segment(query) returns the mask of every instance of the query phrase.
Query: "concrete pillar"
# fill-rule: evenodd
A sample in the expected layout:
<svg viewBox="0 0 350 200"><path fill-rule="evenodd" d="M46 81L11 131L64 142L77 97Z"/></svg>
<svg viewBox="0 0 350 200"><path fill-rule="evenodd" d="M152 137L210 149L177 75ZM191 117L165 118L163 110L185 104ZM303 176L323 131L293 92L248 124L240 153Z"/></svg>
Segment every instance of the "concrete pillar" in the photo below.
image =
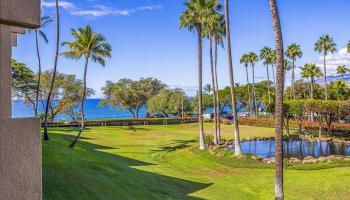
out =
<svg viewBox="0 0 350 200"><path fill-rule="evenodd" d="M6 25L0 25L0 79L0 119L8 119L12 117L12 107L11 86L11 33L10 26Z"/></svg>

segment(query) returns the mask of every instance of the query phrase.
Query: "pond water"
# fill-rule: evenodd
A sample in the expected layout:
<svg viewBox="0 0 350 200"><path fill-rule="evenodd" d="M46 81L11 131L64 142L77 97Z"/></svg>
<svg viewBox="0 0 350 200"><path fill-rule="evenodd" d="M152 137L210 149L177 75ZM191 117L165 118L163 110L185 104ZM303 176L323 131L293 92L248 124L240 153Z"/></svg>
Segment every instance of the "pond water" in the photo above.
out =
<svg viewBox="0 0 350 200"><path fill-rule="evenodd" d="M312 156L316 158L323 156L335 155L339 155L350 156L350 145L342 143L319 141L292 140L283 141L283 153L285 158L289 158L293 157L297 158L302 159L308 156ZM258 155L264 158L275 157L275 140L266 140L264 141L249 141L241 143L242 153L249 153ZM231 150L234 151L234 148Z"/></svg>

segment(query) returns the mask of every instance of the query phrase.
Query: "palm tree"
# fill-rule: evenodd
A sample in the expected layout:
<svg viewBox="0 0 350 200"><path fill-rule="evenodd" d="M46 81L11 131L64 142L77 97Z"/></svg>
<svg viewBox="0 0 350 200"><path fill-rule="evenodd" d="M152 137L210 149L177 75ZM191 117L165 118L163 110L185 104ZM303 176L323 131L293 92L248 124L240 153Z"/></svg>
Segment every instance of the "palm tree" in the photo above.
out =
<svg viewBox="0 0 350 200"><path fill-rule="evenodd" d="M46 44L49 42L47 36L43 31L42 29L46 27L51 23L54 21L48 16L42 16L41 19L41 24L40 28L36 29L35 30L35 34L36 50L38 62L38 76L36 92L35 111L35 117L37 117L38 113L39 98L40 88L41 78L42 70L40 53L39 48L39 38L38 36L39 34Z"/></svg>
<svg viewBox="0 0 350 200"><path fill-rule="evenodd" d="M275 93L275 118L276 122L275 129L275 154L276 152L275 158L276 162L275 167L275 200L284 200L283 181L283 152L282 148L283 142L282 144L283 126L283 105L284 69L283 46L283 41L278 10L276 0L269 0L272 19L274 30L276 50L276 64L277 62Z"/></svg>
<svg viewBox="0 0 350 200"><path fill-rule="evenodd" d="M336 99L340 100L344 100L344 95L345 91L348 87L348 83L347 82L343 80L339 80L339 81L334 82L332 86L335 90L337 92L338 98Z"/></svg>
<svg viewBox="0 0 350 200"><path fill-rule="evenodd" d="M228 57L229 75L230 85L231 97L231 101L233 116L234 124L235 144L235 155L241 155L240 137L239 133L238 120L237 107L236 103L235 86L233 75L233 67L232 60L231 43L230 27L229 12L229 4L228 0L225 0L225 13L226 31L227 49Z"/></svg>
<svg viewBox="0 0 350 200"><path fill-rule="evenodd" d="M214 68L216 91L216 110L217 118L216 116L217 124L217 136L218 141L221 141L221 128L220 121L221 108L219 94L218 77L217 72L217 68L218 46L220 46L223 48L224 48L223 37L224 37L226 33L225 26L225 19L223 15L220 15L220 23L215 26L216 27L213 32L215 40L214 51Z"/></svg>
<svg viewBox="0 0 350 200"><path fill-rule="evenodd" d="M249 113L251 116L251 100L250 87L249 76L248 67L250 62L249 59L249 55L247 54L243 54L240 60L240 63L243 64L244 64L246 72L247 88L247 92L249 100L248 101L248 105Z"/></svg>
<svg viewBox="0 0 350 200"><path fill-rule="evenodd" d="M274 65L276 64L276 51L274 50L272 50L271 53L270 57L271 55L271 63L272 61L271 65L273 77L273 80L274 86L276 82Z"/></svg>
<svg viewBox="0 0 350 200"><path fill-rule="evenodd" d="M350 73L350 71L345 65L341 65L337 67L337 74L339 74L343 77L341 78L344 79L344 74L348 73L349 71Z"/></svg>
<svg viewBox="0 0 350 200"><path fill-rule="evenodd" d="M59 52L60 38L60 25L59 4L58 0L56 0L56 49L54 63L53 75L52 78L49 93L46 102L44 120L44 140L49 140L48 129L48 119L49 109L51 102L52 99L51 98L54 87L56 75L57 73L57 68Z"/></svg>
<svg viewBox="0 0 350 200"><path fill-rule="evenodd" d="M93 62L96 62L105 67L105 58L110 58L112 55L112 49L110 44L106 40L104 36L93 31L88 24L85 28L81 28L77 30L72 29L71 33L75 40L71 42L65 42L61 45L67 45L70 49L62 54L68 58L78 60L83 57L85 60L83 83L84 86L81 101L81 125L79 133L69 147L74 147L80 137L82 132L84 129L84 120L85 116L84 109L84 104L86 96L86 92L87 86L86 87L88 65L90 60Z"/></svg>
<svg viewBox="0 0 350 200"><path fill-rule="evenodd" d="M286 56L290 59L291 59L292 63L292 85L291 83L293 95L294 101L295 99L295 66L296 58L300 58L302 57L302 53L300 47L300 46L295 43L293 43L287 48L286 52Z"/></svg>
<svg viewBox="0 0 350 200"><path fill-rule="evenodd" d="M265 61L262 63L265 65L266 65L267 74L268 82L267 87L268 85L268 103L270 106L271 101L270 86L270 80L269 69L269 65L272 64L273 60L272 53L272 49L268 47L265 46L260 52L260 59Z"/></svg>
<svg viewBox="0 0 350 200"><path fill-rule="evenodd" d="M199 114L200 136L200 149L203 150L205 149L204 132L203 121L202 91L202 38L204 34L205 28L209 22L210 17L207 16L212 15L216 5L218 5L216 1L202 0L191 0L184 3L187 9L183 11L180 17L180 29L187 28L190 32L195 31L197 32L198 46L198 98Z"/></svg>
<svg viewBox="0 0 350 200"><path fill-rule="evenodd" d="M335 43L333 38L332 38L328 35L324 35L319 38L315 45L315 51L320 52L318 53L323 53L324 67L324 80L325 88L324 86L325 92L325 99L328 100L327 85L327 76L326 59L326 55L327 57L328 53L332 53L333 54L336 50L336 43Z"/></svg>
<svg viewBox="0 0 350 200"><path fill-rule="evenodd" d="M291 70L292 68L292 64L288 59L284 59L284 85L286 82L286 76L287 72Z"/></svg>
<svg viewBox="0 0 350 200"><path fill-rule="evenodd" d="M249 54L248 52L249 63L251 64L252 70L252 74L253 86L252 84L253 90L253 108L255 112L255 114L258 114L258 109L256 100L256 96L255 81L255 63L259 61L257 54L253 53L255 52L250 52Z"/></svg>
<svg viewBox="0 0 350 200"><path fill-rule="evenodd" d="M320 68L317 67L316 64L311 64L307 63L302 67L300 67L301 70L301 74L303 78L307 78L310 79L310 98L313 99L314 90L315 78L316 77L321 77L323 75L320 69Z"/></svg>

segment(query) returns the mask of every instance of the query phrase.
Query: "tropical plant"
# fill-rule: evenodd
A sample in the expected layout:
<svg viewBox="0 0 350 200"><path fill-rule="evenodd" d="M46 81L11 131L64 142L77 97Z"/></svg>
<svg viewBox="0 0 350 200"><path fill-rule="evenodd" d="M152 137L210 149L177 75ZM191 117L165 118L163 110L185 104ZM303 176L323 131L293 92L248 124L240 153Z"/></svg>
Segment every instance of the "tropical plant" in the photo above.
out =
<svg viewBox="0 0 350 200"><path fill-rule="evenodd" d="M272 103L271 102L270 85L270 80L269 65L272 65L274 57L273 59L273 56L272 49L268 47L265 46L260 52L260 59L263 60L263 64L266 65L267 75L268 83L267 81L268 95L268 104Z"/></svg>
<svg viewBox="0 0 350 200"><path fill-rule="evenodd" d="M49 42L47 36L43 30L43 28L47 27L49 24L53 22L52 18L48 16L42 16L41 19L41 24L40 28L36 29L35 30L35 36L36 50L38 62L38 75L36 91L35 107L34 114L35 112L35 117L37 117L38 111L39 98L40 88L41 76L42 70L39 44L39 38L38 36L39 34L46 44L47 43Z"/></svg>
<svg viewBox="0 0 350 200"><path fill-rule="evenodd" d="M257 54L256 54L253 52L249 52L248 54L249 62L251 66L252 70L252 78L253 84L252 82L253 92L253 109L255 113L256 116L258 113L258 108L256 99L256 95L255 78L255 63L258 62L259 58L258 58Z"/></svg>
<svg viewBox="0 0 350 200"><path fill-rule="evenodd" d="M110 44L106 40L104 36L100 34L93 31L88 24L85 28L81 28L77 30L72 29L71 33L75 40L71 42L63 42L62 45L67 45L70 49L62 54L68 58L78 60L84 57L85 61L83 80L83 86L84 84L83 91L81 101L81 126L78 134L73 141L70 146L72 148L74 147L80 137L82 132L84 129L84 121L85 117L84 108L84 104L86 96L86 92L87 86L86 87L87 77L87 73L89 61L96 62L105 67L105 58L110 58L112 55L112 48Z"/></svg>
<svg viewBox="0 0 350 200"><path fill-rule="evenodd" d="M324 35L319 38L319 39L315 44L315 51L320 52L318 53L323 53L324 69L324 86L325 96L325 100L328 100L327 85L327 72L326 61L326 57L329 53L333 53L332 54L336 51L336 43L335 43L333 38L332 38L328 35Z"/></svg>
<svg viewBox="0 0 350 200"><path fill-rule="evenodd" d="M48 129L48 114L50 105L52 100L51 95L52 97L52 92L54 87L57 70L58 59L59 55L60 37L60 19L59 6L59 2L60 1L56 0L55 4L56 10L56 47L54 63L52 79L49 93L47 97L45 109L44 118L44 140L49 140Z"/></svg>
<svg viewBox="0 0 350 200"><path fill-rule="evenodd" d="M276 153L275 158L276 162L275 167L275 200L284 200L283 182L283 152L282 148L283 144L282 140L283 130L283 106L284 72L283 44L282 33L281 29L278 9L277 5L276 0L269 0L272 19L274 29L276 52L276 63L277 63L275 93L275 151Z"/></svg>
<svg viewBox="0 0 350 200"><path fill-rule="evenodd" d="M348 84L347 82L343 80L340 80L335 82L331 84L332 89L336 92L336 99L339 100L345 100L349 93L349 89Z"/></svg>
<svg viewBox="0 0 350 200"><path fill-rule="evenodd" d="M350 73L350 71L345 65L341 65L337 67L337 74L340 74L342 77L344 81L344 74L348 73L349 71Z"/></svg>
<svg viewBox="0 0 350 200"><path fill-rule="evenodd" d="M184 3L187 9L181 13L180 20L180 29L186 28L191 32L196 31L198 39L198 81L199 111L200 138L200 149L203 150L205 149L204 132L203 122L202 103L202 61L202 41L203 37L206 33L206 29L210 23L213 14L217 13L218 5L219 7L218 1L204 0L191 0Z"/></svg>
<svg viewBox="0 0 350 200"><path fill-rule="evenodd" d="M233 66L232 61L231 42L230 27L229 6L229 1L225 0L225 12L226 32L227 52L228 56L229 76L230 84L231 100L231 104L232 108L234 125L235 143L235 155L240 155L242 154L241 150L240 139L238 123L238 119L235 90L235 85L233 75Z"/></svg>
<svg viewBox="0 0 350 200"><path fill-rule="evenodd" d="M293 95L294 101L295 99L295 91L294 87L295 81L295 63L297 58L301 58L302 57L302 53L300 47L300 46L295 43L292 43L287 49L285 53L288 58L292 61L292 83L291 83L293 90L292 88Z"/></svg>
<svg viewBox="0 0 350 200"><path fill-rule="evenodd" d="M311 79L310 80L310 98L313 99L314 97L314 93L315 77L321 77L323 75L320 69L320 68L317 67L316 64L310 64L308 63L303 66L305 67L300 67L301 71L301 74L303 78Z"/></svg>
<svg viewBox="0 0 350 200"><path fill-rule="evenodd" d="M251 98L250 89L249 75L248 68L250 62L249 59L249 55L247 54L243 54L240 60L240 63L243 64L244 64L246 73L247 86L248 102L248 109L250 116L252 112L251 106L252 104Z"/></svg>

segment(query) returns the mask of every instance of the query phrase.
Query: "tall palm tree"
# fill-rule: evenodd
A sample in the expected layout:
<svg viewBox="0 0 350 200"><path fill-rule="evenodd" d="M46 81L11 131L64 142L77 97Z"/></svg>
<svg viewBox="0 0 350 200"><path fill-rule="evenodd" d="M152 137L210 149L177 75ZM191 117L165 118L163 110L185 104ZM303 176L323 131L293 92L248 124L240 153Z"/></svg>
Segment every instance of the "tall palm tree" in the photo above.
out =
<svg viewBox="0 0 350 200"><path fill-rule="evenodd" d="M216 27L213 32L215 40L214 49L214 68L216 91L216 109L217 119L216 117L217 123L217 133L218 141L221 141L221 126L220 121L221 107L219 95L219 86L218 81L217 66L218 50L218 46L220 46L223 48L224 48L223 37L224 37L226 33L225 26L225 19L223 15L221 15L220 23L215 26Z"/></svg>
<svg viewBox="0 0 350 200"><path fill-rule="evenodd" d="M84 121L85 117L84 108L84 104L86 96L87 84L86 85L87 77L87 73L89 61L96 62L105 67L105 58L110 58L112 55L112 49L110 44L106 40L104 36L93 31L88 24L85 28L81 28L77 30L71 29L73 38L74 36L74 41L70 42L65 42L61 45L67 45L70 49L62 54L68 58L78 60L83 57L85 60L83 83L84 86L81 101L81 125L79 133L69 147L74 147L80 137L82 132L84 129Z"/></svg>
<svg viewBox="0 0 350 200"><path fill-rule="evenodd" d="M60 1L56 0L56 49L54 62L54 66L52 79L51 81L50 90L47 97L45 109L44 122L44 140L49 140L48 129L48 118L49 110L52 98L51 100L51 97L53 92L55 81L56 76L57 72L58 58L59 54L60 38L60 19L59 6L59 2Z"/></svg>
<svg viewBox="0 0 350 200"><path fill-rule="evenodd" d="M271 65L273 77L273 82L275 86L276 83L275 70L274 66L276 65L276 52L277 51L273 50L271 52L271 63L272 61Z"/></svg>
<svg viewBox="0 0 350 200"><path fill-rule="evenodd" d="M231 44L230 25L229 8L229 4L228 0L225 0L225 14L226 30L227 50L228 55L229 75L230 84L231 98L231 103L232 107L234 124L235 144L235 155L237 155L237 156L242 154L241 149L240 141L240 137L238 123L238 118L236 100L235 90L235 86L233 74L232 54L231 49Z"/></svg>
<svg viewBox="0 0 350 200"><path fill-rule="evenodd" d="M253 91L253 108L255 112L255 114L258 114L258 109L256 100L256 96L255 79L255 63L258 62L259 58L258 58L257 54L253 53L255 52L251 52L249 53L248 54L249 62L252 68L252 77L253 85L252 83Z"/></svg>
<svg viewBox="0 0 350 200"><path fill-rule="evenodd" d="M320 69L320 68L317 67L316 64L311 64L307 63L302 67L300 67L301 71L301 74L303 78L307 78L310 79L310 98L313 99L314 90L315 78L317 77L321 77L323 75Z"/></svg>
<svg viewBox="0 0 350 200"><path fill-rule="evenodd" d="M276 50L276 59L277 67L276 74L275 97L275 154L275 158L276 162L275 167L275 200L284 200L283 181L283 152L282 148L283 142L282 144L283 124L283 100L284 74L283 41L278 9L277 5L276 0L269 0L272 19L274 30Z"/></svg>
<svg viewBox="0 0 350 200"><path fill-rule="evenodd" d="M325 92L325 100L328 100L327 85L327 76L326 59L326 55L327 57L328 53L332 53L333 54L336 50L336 43L335 43L333 38L332 38L328 35L324 35L319 38L319 39L315 44L315 51L320 52L318 53L323 53L324 67L324 80L325 88L324 86Z"/></svg>
<svg viewBox="0 0 350 200"><path fill-rule="evenodd" d="M208 16L213 14L214 8L217 3L213 1L207 0L191 0L184 3L187 9L183 11L180 17L180 29L187 28L190 32L197 31L198 47L198 98L199 114L200 136L200 149L203 150L205 149L204 132L203 121L202 90L202 41L205 29L208 23L210 18Z"/></svg>
<svg viewBox="0 0 350 200"><path fill-rule="evenodd" d="M337 67L337 74L340 74L341 75L343 80L344 80L344 74L348 73L349 71L350 73L350 71L345 65L341 65Z"/></svg>
<svg viewBox="0 0 350 200"><path fill-rule="evenodd" d="M292 90L294 101L296 97L295 92L295 63L297 58L301 58L302 56L302 52L300 48L300 46L295 43L292 43L291 45L287 47L286 53L285 53L288 58L291 59L292 63L292 82L291 87L292 85Z"/></svg>
<svg viewBox="0 0 350 200"><path fill-rule="evenodd" d="M272 50L271 48L265 46L260 52L260 59L263 60L263 64L266 65L267 74L268 82L267 87L268 85L268 104L272 103L271 102L270 85L270 78L269 69L269 65L273 63Z"/></svg>
<svg viewBox="0 0 350 200"><path fill-rule="evenodd" d="M39 38L38 36L39 34L46 44L49 42L47 36L43 30L42 29L46 27L48 25L54 21L48 16L42 16L41 19L41 24L40 28L36 29L35 30L35 34L36 50L38 62L38 76L36 92L35 111L35 117L37 117L38 113L39 98L40 88L41 78L42 70L40 53L39 46Z"/></svg>
<svg viewBox="0 0 350 200"><path fill-rule="evenodd" d="M252 106L251 98L250 89L249 74L248 69L250 61L249 60L249 55L247 54L243 54L240 60L240 63L243 64L244 64L246 72L247 88L248 99L248 103L249 115L251 116L252 111L251 110L251 104Z"/></svg>
<svg viewBox="0 0 350 200"><path fill-rule="evenodd" d="M292 68L292 64L288 59L284 59L284 85L286 82L286 76L287 72L291 70Z"/></svg>

